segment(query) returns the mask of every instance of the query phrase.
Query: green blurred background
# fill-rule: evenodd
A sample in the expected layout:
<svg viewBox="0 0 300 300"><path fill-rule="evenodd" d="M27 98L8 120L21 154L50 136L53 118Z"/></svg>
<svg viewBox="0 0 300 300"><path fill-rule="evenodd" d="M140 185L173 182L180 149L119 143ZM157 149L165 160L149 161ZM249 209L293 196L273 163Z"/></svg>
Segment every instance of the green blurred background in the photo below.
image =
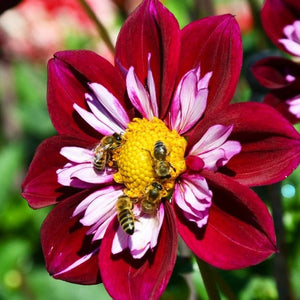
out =
<svg viewBox="0 0 300 300"><path fill-rule="evenodd" d="M25 0L21 5L7 11L0 15L0 186L0 299L16 300L85 299L110 299L102 285L90 286L76 285L52 279L46 271L40 244L39 233L42 222L51 208L47 208L34 211L20 195L20 187L36 148L41 141L55 134L48 115L46 103L47 61L55 51L67 49L92 49L111 60L111 55L95 29L94 23L90 22L76 0L62 1L58 4L49 0L47 8L43 0ZM222 288L222 299L265 300L279 299L278 290L283 284L276 285L276 280L280 275L277 267L278 259L287 263L286 275L291 286L284 285L296 299L300 299L300 253L299 249L300 197L300 170L298 169L291 176L281 183L270 187L255 189L273 212L280 217L274 222L279 229L281 254L276 254L260 265L237 271L224 271L212 269L218 284ZM244 50L244 67L234 101L259 101L265 92L252 78L248 68L253 61L267 53L282 54L272 46L261 30L258 16L262 2L237 0L227 1L190 0L184 1L168 0L163 2L175 15L182 26L193 20L210 14L230 12L235 14L242 30ZM161 299L208 299L197 265L186 250L182 250L170 283ZM88 1L106 27L113 41L115 41L117 33L127 14L137 5L139 1L103 0L101 1ZM284 222L280 228L280 220Z"/></svg>

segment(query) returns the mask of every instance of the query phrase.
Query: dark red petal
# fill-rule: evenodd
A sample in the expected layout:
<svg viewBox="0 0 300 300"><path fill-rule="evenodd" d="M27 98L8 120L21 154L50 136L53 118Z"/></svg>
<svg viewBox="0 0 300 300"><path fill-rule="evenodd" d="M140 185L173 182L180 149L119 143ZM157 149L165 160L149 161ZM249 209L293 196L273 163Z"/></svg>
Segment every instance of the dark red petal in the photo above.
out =
<svg viewBox="0 0 300 300"><path fill-rule="evenodd" d="M145 80L147 76L148 68L147 58L149 53L151 53L151 67L156 87L156 94L159 105L161 119L166 113L174 87L176 77L179 58L180 38L179 26L174 16L157 0L146 0L131 14L123 26L118 37L116 48L116 63L119 63L127 69L133 66L138 77L142 83L146 83Z"/></svg>
<svg viewBox="0 0 300 300"><path fill-rule="evenodd" d="M252 71L255 76L260 83L262 85L268 88L273 89L283 88L292 84L292 82L288 82L286 78L287 75L291 75L295 77L300 77L300 66L294 62L288 59L279 57L268 57L263 59L262 59L255 63L252 67Z"/></svg>
<svg viewBox="0 0 300 300"><path fill-rule="evenodd" d="M300 6L299 1L289 0L291 1L285 0L266 0L262 8L261 13L261 20L265 31L274 44L281 49L286 52L288 52L283 45L277 41L281 38L285 38L283 32L283 28L287 25L291 24L296 20L300 20ZM276 22L273 21L276 20Z"/></svg>
<svg viewBox="0 0 300 300"><path fill-rule="evenodd" d="M278 112L273 108L267 105L259 103L249 102L247 103L238 103L229 105L227 108L217 114L206 116L196 129L188 135L188 146L189 148L197 142L201 138L208 128L216 124L220 124L226 126L233 125L233 131L229 139L239 141L242 146L242 151L231 159L221 171L233 177L241 183L249 186L264 185L274 183L284 179L297 167L300 162L300 135L288 121Z"/></svg>
<svg viewBox="0 0 300 300"><path fill-rule="evenodd" d="M288 59L283 58L279 57L269 57L260 60L253 65L252 70L253 73L260 83L260 84L272 90L266 96L263 102L275 108L286 118L293 123L298 123L299 119L293 114L289 112L289 105L285 103L287 100L291 99L300 94L300 65ZM293 81L289 82L286 78L287 75L291 75L295 78Z"/></svg>
<svg viewBox="0 0 300 300"><path fill-rule="evenodd" d="M239 77L242 63L242 51L241 36L238 24L233 16L229 15L208 17L192 23L182 29L181 46L180 67L178 81L188 71L200 64L201 70L201 74L205 74L212 71L213 74L209 84L209 88L208 101L206 113L221 109L230 102L235 91Z"/></svg>
<svg viewBox="0 0 300 300"><path fill-rule="evenodd" d="M186 164L188 168L194 171L196 171L198 172L202 170L204 166L205 163L204 162L200 157L196 156L188 155L185 159Z"/></svg>
<svg viewBox="0 0 300 300"><path fill-rule="evenodd" d="M99 248L99 241L92 243L92 236L87 236L86 233L89 227L85 227L79 223L79 217L72 218L72 214L77 206L83 199L89 195L89 191L85 191L77 194L56 205L46 218L41 229L41 241L47 269L48 271L54 278L75 283L84 284L93 284L101 282L98 264L97 248ZM79 259L88 254L95 251L95 253L91 258L73 269L59 274Z"/></svg>
<svg viewBox="0 0 300 300"><path fill-rule="evenodd" d="M296 18L295 20L299 20L300 18L300 3L299 1L289 0L282 0L291 10L295 14Z"/></svg>
<svg viewBox="0 0 300 300"><path fill-rule="evenodd" d="M118 227L117 220L109 226L106 234L103 239L99 254L99 263L102 279L106 289L113 299L125 300L140 299L158 299L164 290L168 282L173 270L176 258L177 248L177 232L174 213L168 202L165 206L165 219L163 223L158 241L158 245L152 254L148 252L142 259L133 259L131 255L127 250L117 255L111 255L112 242Z"/></svg>
<svg viewBox="0 0 300 300"><path fill-rule="evenodd" d="M230 175L234 174L234 178L243 184L250 186L271 184L282 180L288 176L300 163L300 135L288 121L284 117L271 107L263 104L255 103L241 103L231 105L224 113L228 118L224 121L217 117L218 123L226 125L233 124L233 132L229 139L241 141L242 149L241 153L233 157L226 166L230 171Z"/></svg>
<svg viewBox="0 0 300 300"><path fill-rule="evenodd" d="M195 225L185 219L177 206L178 224L178 229L181 236L194 253L202 259L212 265L219 268L226 269L235 269L242 268L260 263L273 253L276 252L274 227L271 216L266 206L254 192L250 189L219 173L205 172L204 175L208 182L210 188L213 192L213 203L209 215L208 223L206 227L202 229L198 229Z"/></svg>
<svg viewBox="0 0 300 300"><path fill-rule="evenodd" d="M105 87L124 105L124 95L126 90L124 77L120 75L117 69L109 62L106 59L91 51L85 50L78 50L74 51L64 51L55 53L55 58L59 59L72 67L76 71L84 76L88 82L95 82L99 83Z"/></svg>
<svg viewBox="0 0 300 300"><path fill-rule="evenodd" d="M289 106L286 102L287 99L290 99L300 94L300 89L299 92L295 92L290 86L286 88L274 91L269 93L265 96L264 103L265 103L273 107L278 111L287 119L293 124L299 123L300 119L298 118L293 114L289 111Z"/></svg>
<svg viewBox="0 0 300 300"><path fill-rule="evenodd" d="M51 119L57 131L61 134L67 134L78 137L89 139L93 136L100 137L98 133L82 120L74 110L73 105L76 103L83 108L86 107L85 100L85 93L90 92L88 85L89 82L96 82L101 84L107 88L122 104L124 104L125 86L125 81L116 68L103 58L90 51L80 50L72 51L59 52L55 54L54 58L49 61L48 68L48 91L47 95L48 107Z"/></svg>
<svg viewBox="0 0 300 300"><path fill-rule="evenodd" d="M57 181L57 175L56 173L57 169L61 168L67 163L67 159L65 158L59 153L62 147L69 146L78 146L87 148L93 145L81 140L76 139L68 136L55 136L45 140L37 149L26 176L22 184L22 195L28 202L32 208L39 208L54 204L61 200L70 193L75 192L75 190L67 187L62 187Z"/></svg>

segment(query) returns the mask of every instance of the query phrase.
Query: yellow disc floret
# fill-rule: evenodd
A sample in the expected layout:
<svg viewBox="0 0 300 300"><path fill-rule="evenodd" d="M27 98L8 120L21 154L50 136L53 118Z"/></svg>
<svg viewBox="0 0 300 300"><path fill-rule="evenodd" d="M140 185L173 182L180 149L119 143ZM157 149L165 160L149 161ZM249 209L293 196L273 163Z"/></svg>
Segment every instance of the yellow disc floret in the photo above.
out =
<svg viewBox="0 0 300 300"><path fill-rule="evenodd" d="M178 134L175 130L170 131L162 121L154 117L151 121L144 119L135 118L132 122L128 124L128 128L122 137L123 141L122 145L113 153L113 159L116 163L118 167L118 172L114 174L114 180L118 183L125 184L125 188L124 193L131 198L140 198L145 192L146 188L154 182L159 182L163 187L165 192L164 197L168 194L174 186L175 180L186 168L184 157L185 149L187 143L185 139ZM158 176L154 168L157 168L156 159L154 153L154 148L158 141L162 142L166 149L166 154L163 160L169 167L170 165L168 176L162 177Z"/></svg>

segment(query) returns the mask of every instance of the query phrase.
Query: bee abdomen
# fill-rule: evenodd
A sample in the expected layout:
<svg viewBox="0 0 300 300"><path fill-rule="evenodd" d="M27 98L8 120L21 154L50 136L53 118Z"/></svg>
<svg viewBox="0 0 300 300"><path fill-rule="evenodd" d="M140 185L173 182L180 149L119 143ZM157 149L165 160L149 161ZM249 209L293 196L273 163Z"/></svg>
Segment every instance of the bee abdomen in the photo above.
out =
<svg viewBox="0 0 300 300"><path fill-rule="evenodd" d="M95 159L94 164L94 168L98 171L103 171L105 167L105 162L103 161L96 161Z"/></svg>
<svg viewBox="0 0 300 300"><path fill-rule="evenodd" d="M130 210L126 209L126 210L121 211L119 215L118 214L118 219L120 224L122 228L127 234L132 235L134 232L134 219L133 215Z"/></svg>
<svg viewBox="0 0 300 300"><path fill-rule="evenodd" d="M167 154L167 150L166 147L162 141L157 141L154 146L154 157L159 160L163 160L165 159Z"/></svg>

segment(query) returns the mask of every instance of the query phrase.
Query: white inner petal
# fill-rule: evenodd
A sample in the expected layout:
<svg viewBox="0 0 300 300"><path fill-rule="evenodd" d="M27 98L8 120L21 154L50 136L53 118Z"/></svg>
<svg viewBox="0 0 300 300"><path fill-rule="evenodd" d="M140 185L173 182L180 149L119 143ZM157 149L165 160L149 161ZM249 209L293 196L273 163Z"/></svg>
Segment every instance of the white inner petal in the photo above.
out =
<svg viewBox="0 0 300 300"><path fill-rule="evenodd" d="M241 150L241 146L239 142L235 141L227 140L232 131L233 126L225 126L218 124L217 125L211 126L198 142L190 149L189 155L196 156L202 159L204 163L204 169L207 169L215 171L220 167L225 165L234 155L238 154Z"/></svg>
<svg viewBox="0 0 300 300"><path fill-rule="evenodd" d="M152 250L157 244L158 237L160 232L164 217L164 208L162 203L160 207L155 216L151 216L141 213L139 209L136 206L134 212L138 217L138 221L135 222L135 230L133 235L126 234L120 226L114 238L112 248L112 253L116 254L121 252L127 248L129 248L131 253L133 257L137 259L143 257L144 255L149 249Z"/></svg>
<svg viewBox="0 0 300 300"><path fill-rule="evenodd" d="M283 34L287 37L285 38L277 40L285 47L285 49L288 51L292 54L296 56L300 56L300 20L296 20L293 24L288 25L284 27L283 32Z"/></svg>
<svg viewBox="0 0 300 300"><path fill-rule="evenodd" d="M174 198L176 203L181 209L183 213L187 220L191 221L196 223L199 228L205 225L207 222L209 211L212 201L212 193L208 186L206 180L201 176L197 174L185 174L181 176L180 183L176 184L174 194Z"/></svg>
<svg viewBox="0 0 300 300"><path fill-rule="evenodd" d="M181 134L187 132L191 128L199 121L203 114L206 108L208 93L208 86L210 79L212 75L212 72L207 73L202 79L200 73L200 67L196 67L185 74L180 81L177 88L171 103L170 116L170 121L171 127L177 131Z"/></svg>

